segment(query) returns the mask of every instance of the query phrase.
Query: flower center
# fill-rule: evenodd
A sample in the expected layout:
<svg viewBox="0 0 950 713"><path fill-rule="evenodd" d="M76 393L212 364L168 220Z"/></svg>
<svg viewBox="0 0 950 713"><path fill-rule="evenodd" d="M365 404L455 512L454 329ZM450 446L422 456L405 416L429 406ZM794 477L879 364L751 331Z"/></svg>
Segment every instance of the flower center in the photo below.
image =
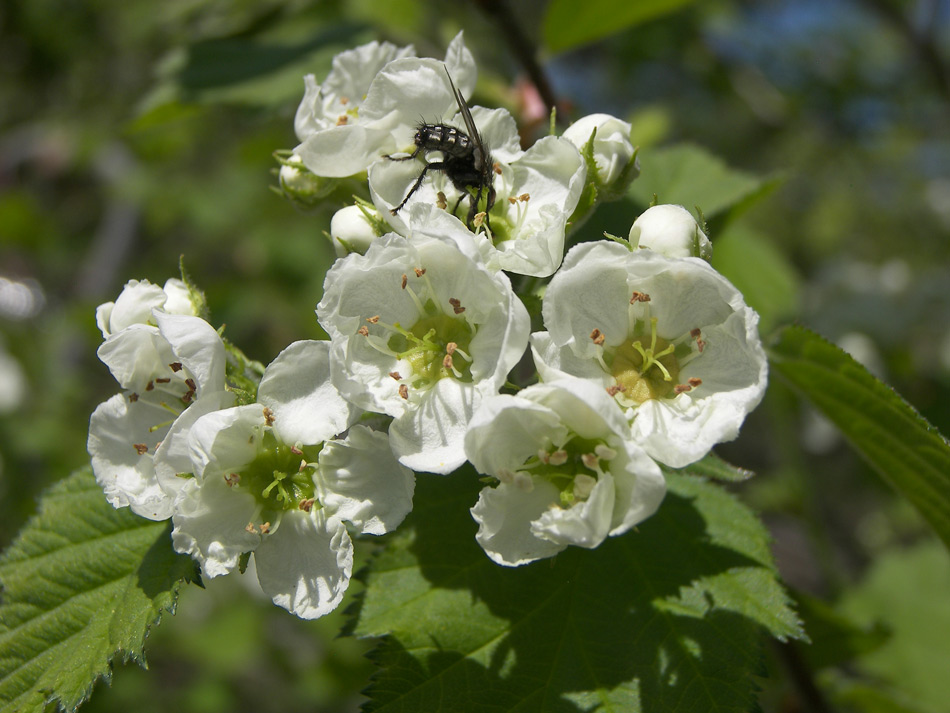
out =
<svg viewBox="0 0 950 713"><path fill-rule="evenodd" d="M402 398L409 399L409 388L427 390L442 378L452 378L469 383L473 381L471 347L477 328L464 317L465 308L457 298L449 298L447 307L451 309L450 314L434 299L435 291L424 268L416 268L413 273L421 281L410 286L408 275L401 275L401 286L410 296L416 307L417 319L408 329L400 323L386 324L378 315L365 319L367 323L383 331L383 335L370 333L370 326L365 325L358 330L373 348L392 357L409 366L410 373L391 372L390 376L399 383L398 391Z"/></svg>
<svg viewBox="0 0 950 713"><path fill-rule="evenodd" d="M278 513L300 507L301 503L314 500L314 476L318 463L318 458L322 445L298 447L286 445L276 438L271 429L264 428L257 455L239 474L232 474L225 479L232 485L238 485L257 500L262 511Z"/></svg>
<svg viewBox="0 0 950 713"><path fill-rule="evenodd" d="M589 337L603 350L600 359L602 368L613 377L615 384L607 390L624 407L635 407L651 399L674 398L701 385L702 379L691 377L681 384L680 373L687 364L702 354L705 344L700 329L696 328L678 337L667 339L659 336L657 330L658 319L649 315L649 295L635 291L630 301L630 326L627 338L617 346L605 346L605 334L596 328Z"/></svg>
<svg viewBox="0 0 950 713"><path fill-rule="evenodd" d="M618 454L601 439L586 439L575 435L561 445L539 450L538 454L526 461L519 473L529 473L543 478L555 486L560 492L561 507L569 507L577 502L587 500L598 479L604 473L600 462L612 460Z"/></svg>

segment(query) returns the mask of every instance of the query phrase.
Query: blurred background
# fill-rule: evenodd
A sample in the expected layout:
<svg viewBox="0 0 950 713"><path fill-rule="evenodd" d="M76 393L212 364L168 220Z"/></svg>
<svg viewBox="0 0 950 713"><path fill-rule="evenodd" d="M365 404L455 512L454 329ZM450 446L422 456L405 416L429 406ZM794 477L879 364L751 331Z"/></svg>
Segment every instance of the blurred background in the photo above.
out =
<svg viewBox="0 0 950 713"><path fill-rule="evenodd" d="M0 539L5 547L32 512L43 489L84 464L88 414L117 387L94 353L101 340L93 311L133 277L159 283L178 274L179 258L209 299L213 319L246 354L267 364L290 341L323 336L313 313L333 251L324 233L336 204L305 213L274 192L274 150L294 148L293 116L303 92L303 73L326 77L334 53L376 39L415 44L418 54L439 57L460 29L480 68L474 104L506 107L517 117L526 145L548 128L548 114L531 78L544 75L563 121L600 111L632 121L643 170L628 199L605 207L583 229L588 240L603 230L622 236L653 197L702 209L710 224L715 266L733 280L761 315L763 339L779 325L798 320L836 342L896 389L945 434L950 430L950 3L944 0L680 0L625 2L374 0L126 2L115 0L5 0L0 10ZM738 440L717 449L724 458L758 474L734 489L770 526L782 575L801 601L813 646L768 646L760 701L766 711L842 710L941 713L950 710L950 559L916 514L886 488L823 420L775 381ZM344 615L302 624L245 588L236 577L183 593L178 612L151 632L148 670L118 665L111 688L99 684L88 711L354 711L372 668L363 656L370 644L336 636ZM711 185L697 196L680 179L700 170ZM586 35L566 20L582 4L590 17Z"/></svg>

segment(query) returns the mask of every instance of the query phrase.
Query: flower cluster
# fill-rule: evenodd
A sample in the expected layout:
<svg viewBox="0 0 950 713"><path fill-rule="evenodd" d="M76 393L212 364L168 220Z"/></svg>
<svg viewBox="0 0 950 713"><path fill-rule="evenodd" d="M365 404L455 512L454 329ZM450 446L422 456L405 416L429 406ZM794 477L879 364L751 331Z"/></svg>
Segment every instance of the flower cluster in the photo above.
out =
<svg viewBox="0 0 950 713"><path fill-rule="evenodd" d="M332 192L335 180L366 181L363 195L334 215L329 234L340 257L327 273L316 315L330 340L295 342L247 384L247 363L200 315L199 293L173 279L162 288L133 280L115 303L101 306L96 316L105 340L99 352L124 391L97 408L90 422L89 448L94 470L110 501L151 519L172 519L174 547L196 558L209 578L232 571L252 552L261 585L275 603L302 617L318 617L338 606L352 574L352 533L380 535L397 527L412 508L415 471L448 475L469 461L487 483L470 512L478 525L477 541L494 562L513 567L554 555L570 545L592 548L642 522L660 507L666 488L660 465L681 468L705 456L715 444L735 437L746 415L762 399L768 372L754 314L734 287L708 264L712 245L692 214L679 206L655 205L633 221L628 240L583 242L572 233L598 203L620 197L640 171L628 123L597 113L522 150L514 119L506 110L466 106L477 77L474 60L458 35L441 61L415 57L413 48L373 43L340 54L322 85L309 75L294 125L300 144L281 161L280 183L287 196L310 206ZM539 304L544 330L531 334L528 305Z"/></svg>

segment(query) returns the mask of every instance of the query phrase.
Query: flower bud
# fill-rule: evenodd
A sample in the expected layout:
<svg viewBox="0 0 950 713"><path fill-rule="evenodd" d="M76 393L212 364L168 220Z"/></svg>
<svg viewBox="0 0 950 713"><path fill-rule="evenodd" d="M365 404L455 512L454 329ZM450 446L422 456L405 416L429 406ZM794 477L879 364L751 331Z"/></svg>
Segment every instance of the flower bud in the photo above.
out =
<svg viewBox="0 0 950 713"><path fill-rule="evenodd" d="M366 214L372 210L356 205L351 205L338 210L332 217L330 225L330 234L336 254L341 258L354 251L364 255L370 244L379 236L371 220Z"/></svg>
<svg viewBox="0 0 950 713"><path fill-rule="evenodd" d="M699 257L708 261L712 255L712 245L690 212L681 206L669 204L652 206L638 217L632 226L628 238L632 246L649 249L670 258Z"/></svg>
<svg viewBox="0 0 950 713"><path fill-rule="evenodd" d="M636 150L630 139L631 124L606 114L593 114L584 117L573 124L564 132L563 137L572 142L589 161L591 157L596 165L596 180L599 189L606 192L608 197L617 197L639 173L639 166L636 157ZM589 165L588 169L592 175L595 168Z"/></svg>
<svg viewBox="0 0 950 713"><path fill-rule="evenodd" d="M303 208L312 208L336 186L337 182L332 179L317 176L311 172L303 165L300 156L294 154L288 159L278 159L281 164L278 177L281 191L284 195L297 203Z"/></svg>

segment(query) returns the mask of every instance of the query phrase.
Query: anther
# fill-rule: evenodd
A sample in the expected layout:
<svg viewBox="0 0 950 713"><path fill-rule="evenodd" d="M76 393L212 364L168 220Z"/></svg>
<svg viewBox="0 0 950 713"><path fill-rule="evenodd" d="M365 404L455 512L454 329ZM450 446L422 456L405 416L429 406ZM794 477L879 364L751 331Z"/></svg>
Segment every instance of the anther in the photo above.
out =
<svg viewBox="0 0 950 713"><path fill-rule="evenodd" d="M294 446L290 446L290 451L295 455L302 455L303 453L302 449L296 445L292 445Z"/></svg>
<svg viewBox="0 0 950 713"><path fill-rule="evenodd" d="M567 462L569 456L566 450L560 449L551 453L549 457L549 463L554 466L558 466L562 465Z"/></svg>
<svg viewBox="0 0 950 713"><path fill-rule="evenodd" d="M605 340L605 336L597 327L590 333L590 339L597 345L603 345Z"/></svg>
<svg viewBox="0 0 950 713"><path fill-rule="evenodd" d="M408 388L405 384L401 384L398 389L398 393L403 399L408 400Z"/></svg>
<svg viewBox="0 0 950 713"><path fill-rule="evenodd" d="M362 336L367 337L369 336L369 332L368 328L364 325L357 330L358 331L356 332Z"/></svg>
<svg viewBox="0 0 950 713"><path fill-rule="evenodd" d="M301 500L298 505L299 509L305 512L310 512L312 509L315 502L315 498L306 498L308 499Z"/></svg>
<svg viewBox="0 0 950 713"><path fill-rule="evenodd" d="M443 191L438 191L436 204L439 209L444 211L447 207L447 199Z"/></svg>
<svg viewBox="0 0 950 713"><path fill-rule="evenodd" d="M174 362L169 364L169 366L173 372L177 372L181 370L184 366L179 362Z"/></svg>
<svg viewBox="0 0 950 713"><path fill-rule="evenodd" d="M461 306L460 300L456 298L449 298L449 302L452 306L455 314L460 314L464 312L465 308Z"/></svg>
<svg viewBox="0 0 950 713"><path fill-rule="evenodd" d="M132 403L136 402L139 400L139 396L136 392L131 392L128 397L131 404Z"/></svg>
<svg viewBox="0 0 950 713"><path fill-rule="evenodd" d="M146 391L150 391L154 390L154 383L150 380L146 386Z"/></svg>
<svg viewBox="0 0 950 713"><path fill-rule="evenodd" d="M191 378L185 379L185 383L189 388L192 392L196 392L197 388L195 381Z"/></svg>
<svg viewBox="0 0 950 713"><path fill-rule="evenodd" d="M691 387L695 388L702 384L702 379L697 377L691 377L686 381Z"/></svg>
<svg viewBox="0 0 950 713"><path fill-rule="evenodd" d="M416 276L420 278L427 273L425 268L414 268L414 272Z"/></svg>
<svg viewBox="0 0 950 713"><path fill-rule="evenodd" d="M401 380L402 378L401 374L398 372L394 371L389 373L390 377L397 381Z"/></svg>
<svg viewBox="0 0 950 713"><path fill-rule="evenodd" d="M453 342L449 342L446 346L446 353L450 355L454 354L458 347L457 343Z"/></svg>
<svg viewBox="0 0 950 713"><path fill-rule="evenodd" d="M148 452L148 448L146 444L137 443L139 444L133 444L133 447L139 456L146 454Z"/></svg>
<svg viewBox="0 0 950 713"><path fill-rule="evenodd" d="M171 379L167 377L159 377L155 379L155 382L159 383L164 384L170 383Z"/></svg>
<svg viewBox="0 0 950 713"><path fill-rule="evenodd" d="M581 460L585 467L591 470L597 470L599 465L599 460L597 456L593 453L586 453L581 455Z"/></svg>
<svg viewBox="0 0 950 713"><path fill-rule="evenodd" d="M613 397L625 390L623 386L616 384L606 388L606 391L609 396Z"/></svg>
<svg viewBox="0 0 950 713"><path fill-rule="evenodd" d="M378 323L380 319L380 315L375 315L365 320L365 321L369 323L374 324Z"/></svg>
<svg viewBox="0 0 950 713"><path fill-rule="evenodd" d="M233 487L239 484L241 479L239 473L229 473L224 476L224 480L229 487Z"/></svg>
<svg viewBox="0 0 950 713"><path fill-rule="evenodd" d="M454 367L452 357L450 354L446 354L443 360L442 364L445 369L450 371L454 371Z"/></svg>
<svg viewBox="0 0 950 713"><path fill-rule="evenodd" d="M270 532L271 528L271 524L269 522L265 522L261 524L260 530L261 534L267 534Z"/></svg>
<svg viewBox="0 0 950 713"><path fill-rule="evenodd" d="M348 116L345 114L340 114L336 122L336 126L342 126L347 124L348 122Z"/></svg>
<svg viewBox="0 0 950 713"><path fill-rule="evenodd" d="M404 272L401 277L401 288L404 289L407 287L408 281L408 277Z"/></svg>
<svg viewBox="0 0 950 713"><path fill-rule="evenodd" d="M275 416L272 410L267 407L263 407L263 415L267 426L272 426L275 421Z"/></svg>
<svg viewBox="0 0 950 713"><path fill-rule="evenodd" d="M678 384L674 387L673 392L678 395L684 393L691 391L693 387L687 384Z"/></svg>
<svg viewBox="0 0 950 713"><path fill-rule="evenodd" d="M651 301L649 294L637 291L633 291L630 303L633 304L639 302L647 302Z"/></svg>

